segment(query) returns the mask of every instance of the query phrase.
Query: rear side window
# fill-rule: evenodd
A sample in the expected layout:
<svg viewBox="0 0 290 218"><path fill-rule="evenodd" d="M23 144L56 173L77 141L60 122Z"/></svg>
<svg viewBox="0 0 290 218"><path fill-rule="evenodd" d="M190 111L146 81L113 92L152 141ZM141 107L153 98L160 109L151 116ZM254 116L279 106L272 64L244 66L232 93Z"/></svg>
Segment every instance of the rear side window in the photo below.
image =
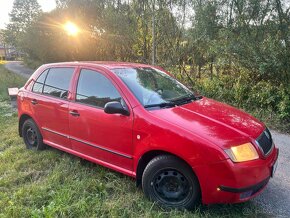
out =
<svg viewBox="0 0 290 218"><path fill-rule="evenodd" d="M49 95L60 98L66 99L68 96L68 92L70 83L74 70L74 68L51 68L49 71L47 76L45 82L43 89L43 93Z"/></svg>
<svg viewBox="0 0 290 218"><path fill-rule="evenodd" d="M38 77L33 86L32 91L38 93L42 93L44 84L48 71L48 69L46 70Z"/></svg>
<svg viewBox="0 0 290 218"><path fill-rule="evenodd" d="M83 69L80 74L77 89L76 101L79 102L99 107L104 108L105 104L112 101L121 101L121 97L119 93L111 82L110 80L100 73L91 70Z"/></svg>

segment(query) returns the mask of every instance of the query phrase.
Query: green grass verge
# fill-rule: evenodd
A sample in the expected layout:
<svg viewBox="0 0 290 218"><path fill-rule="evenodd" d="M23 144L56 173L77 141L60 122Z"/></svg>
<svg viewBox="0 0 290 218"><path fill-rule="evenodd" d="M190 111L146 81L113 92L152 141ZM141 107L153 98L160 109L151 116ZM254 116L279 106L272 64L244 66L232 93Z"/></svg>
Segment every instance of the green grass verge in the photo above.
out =
<svg viewBox="0 0 290 218"><path fill-rule="evenodd" d="M0 217L112 217L241 217L246 215L255 218L262 209L255 206L253 202L234 205L198 206L195 211L187 211L167 210L159 207L145 198L141 189L135 187L135 181L128 177L112 171L103 167L90 163L79 158L51 148L41 152L32 151L26 149L22 140L18 135L17 128L17 113L11 109L8 100L7 87L22 86L24 83L24 79L7 71L0 64L0 161Z"/></svg>

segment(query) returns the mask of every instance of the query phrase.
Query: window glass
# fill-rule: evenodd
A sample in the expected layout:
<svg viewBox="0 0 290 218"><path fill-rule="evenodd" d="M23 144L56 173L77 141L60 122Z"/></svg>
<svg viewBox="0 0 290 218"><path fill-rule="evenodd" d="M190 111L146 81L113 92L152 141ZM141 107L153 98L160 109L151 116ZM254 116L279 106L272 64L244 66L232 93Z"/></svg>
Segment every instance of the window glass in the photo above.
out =
<svg viewBox="0 0 290 218"><path fill-rule="evenodd" d="M45 79L48 72L48 69L46 70L38 77L33 86L32 91L38 93L42 93L43 88Z"/></svg>
<svg viewBox="0 0 290 218"><path fill-rule="evenodd" d="M97 72L90 70L83 69L80 74L77 89L76 101L95 106L103 108L104 107L106 103L113 101L121 101L121 97L120 95L114 86L109 79L108 79L103 75Z"/></svg>
<svg viewBox="0 0 290 218"><path fill-rule="evenodd" d="M145 107L170 103L174 104L181 101L184 102L183 99L187 99L192 96L194 96L192 92L187 88L176 80L168 75L166 73L154 68L148 67L142 68L139 67L135 68L126 68L114 69L112 70L127 86L133 93L142 105Z"/></svg>
<svg viewBox="0 0 290 218"><path fill-rule="evenodd" d="M65 99L67 98L70 83L74 70L74 68L51 68L48 73L45 83L43 91L43 93L57 97Z"/></svg>

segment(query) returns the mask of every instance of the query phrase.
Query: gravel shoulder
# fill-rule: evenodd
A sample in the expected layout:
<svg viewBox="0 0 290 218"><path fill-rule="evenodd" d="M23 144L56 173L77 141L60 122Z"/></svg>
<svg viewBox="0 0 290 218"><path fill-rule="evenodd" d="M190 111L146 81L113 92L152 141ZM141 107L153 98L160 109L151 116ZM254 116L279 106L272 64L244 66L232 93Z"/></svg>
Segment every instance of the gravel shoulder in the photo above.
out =
<svg viewBox="0 0 290 218"><path fill-rule="evenodd" d="M278 166L274 178L270 179L269 183L265 190L258 196L250 202L257 206L257 213L269 217L290 217L290 135L280 133L276 131L272 130L271 132L276 146L280 149L278 161ZM5 64L5 67L9 70L26 78L29 78L34 71L24 66L21 61L10 61ZM243 211L244 215L247 215L245 210Z"/></svg>

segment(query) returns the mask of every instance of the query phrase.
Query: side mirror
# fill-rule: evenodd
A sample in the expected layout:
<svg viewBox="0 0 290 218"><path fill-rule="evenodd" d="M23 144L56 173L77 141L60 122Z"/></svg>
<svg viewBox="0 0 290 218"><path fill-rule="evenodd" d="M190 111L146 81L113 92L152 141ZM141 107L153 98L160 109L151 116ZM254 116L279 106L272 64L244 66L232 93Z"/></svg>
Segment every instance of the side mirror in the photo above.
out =
<svg viewBox="0 0 290 218"><path fill-rule="evenodd" d="M123 107L121 103L116 101L114 101L106 103L104 108L104 112L110 114L121 114L127 116L129 115L129 113L128 109Z"/></svg>

